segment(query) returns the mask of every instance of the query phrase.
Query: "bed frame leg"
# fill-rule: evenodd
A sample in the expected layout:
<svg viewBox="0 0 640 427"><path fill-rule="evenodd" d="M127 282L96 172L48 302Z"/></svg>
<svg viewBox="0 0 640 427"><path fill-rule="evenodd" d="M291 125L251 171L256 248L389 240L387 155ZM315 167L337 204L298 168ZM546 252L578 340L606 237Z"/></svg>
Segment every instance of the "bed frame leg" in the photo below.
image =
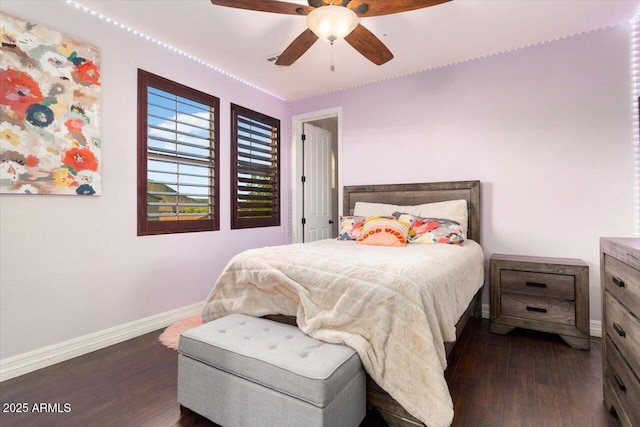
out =
<svg viewBox="0 0 640 427"><path fill-rule="evenodd" d="M485 286L483 285L474 297L475 302L475 308L472 315L476 318L482 318L482 296ZM471 304L474 304L473 300Z"/></svg>
<svg viewBox="0 0 640 427"><path fill-rule="evenodd" d="M476 318L482 318L482 300L480 299L477 304L475 308L473 316Z"/></svg>

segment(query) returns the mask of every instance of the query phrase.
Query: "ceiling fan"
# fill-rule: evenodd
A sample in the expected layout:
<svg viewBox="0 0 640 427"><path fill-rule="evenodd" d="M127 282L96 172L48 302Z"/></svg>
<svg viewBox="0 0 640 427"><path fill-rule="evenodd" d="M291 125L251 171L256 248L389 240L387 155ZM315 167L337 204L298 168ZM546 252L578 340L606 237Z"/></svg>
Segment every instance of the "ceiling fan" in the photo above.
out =
<svg viewBox="0 0 640 427"><path fill-rule="evenodd" d="M308 6L281 1L269 0L210 0L215 5L250 10L283 14L307 16L307 29L298 36L282 53L276 62L277 65L288 66L292 64L306 52L320 37L332 42L344 38L351 46L376 65L381 65L392 59L393 55L385 45L372 33L359 23L359 18L386 15L424 8L452 1L450 0L308 0Z"/></svg>

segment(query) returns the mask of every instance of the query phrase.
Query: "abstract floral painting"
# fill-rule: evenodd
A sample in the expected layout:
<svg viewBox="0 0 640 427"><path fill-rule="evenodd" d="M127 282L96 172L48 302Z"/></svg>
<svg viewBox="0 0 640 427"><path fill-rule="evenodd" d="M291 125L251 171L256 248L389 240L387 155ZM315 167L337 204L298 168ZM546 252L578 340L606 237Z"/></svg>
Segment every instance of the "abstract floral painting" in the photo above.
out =
<svg viewBox="0 0 640 427"><path fill-rule="evenodd" d="M37 194L99 195L101 191L100 89L99 52L97 48L31 22L0 13L0 38L2 43L0 59L0 193Z"/></svg>

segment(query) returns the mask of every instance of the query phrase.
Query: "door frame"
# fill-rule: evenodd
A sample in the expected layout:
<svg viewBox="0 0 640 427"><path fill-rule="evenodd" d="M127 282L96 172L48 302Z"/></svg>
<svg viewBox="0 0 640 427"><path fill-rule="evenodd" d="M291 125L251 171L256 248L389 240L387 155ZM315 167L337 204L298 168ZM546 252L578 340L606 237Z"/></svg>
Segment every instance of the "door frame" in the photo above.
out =
<svg viewBox="0 0 640 427"><path fill-rule="evenodd" d="M337 138L337 148L336 159L337 179L336 184L338 191L338 213L342 214L342 205L343 191L341 183L342 181L342 141L343 111L342 107L334 107L326 109L298 115L292 117L292 173L291 177L292 181L292 231L292 243L301 243L303 238L301 221L303 209L301 196L302 192L302 183L300 178L302 169L302 145L301 137L304 123L329 118L337 118L337 135L333 136Z"/></svg>

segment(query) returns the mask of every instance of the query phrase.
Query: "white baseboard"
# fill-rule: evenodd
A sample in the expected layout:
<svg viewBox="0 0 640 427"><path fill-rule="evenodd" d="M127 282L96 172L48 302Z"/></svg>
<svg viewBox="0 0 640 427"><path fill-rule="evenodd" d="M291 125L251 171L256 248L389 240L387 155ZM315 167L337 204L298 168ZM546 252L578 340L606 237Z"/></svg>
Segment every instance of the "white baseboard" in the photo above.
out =
<svg viewBox="0 0 640 427"><path fill-rule="evenodd" d="M488 304L484 304L483 302L482 307L482 318L486 319L490 319L490 305Z"/></svg>
<svg viewBox="0 0 640 427"><path fill-rule="evenodd" d="M188 306L151 316L132 322L52 345L0 360L0 382L49 366L137 337L167 326L182 318L199 314L203 306L203 301Z"/></svg>
<svg viewBox="0 0 640 427"><path fill-rule="evenodd" d="M590 320L590 335L593 337L602 337L602 332L601 321L594 320Z"/></svg>
<svg viewBox="0 0 640 427"><path fill-rule="evenodd" d="M601 321L594 320L590 320L590 335L593 337L602 337ZM489 304L482 304L482 318L486 319L490 319L490 308Z"/></svg>

